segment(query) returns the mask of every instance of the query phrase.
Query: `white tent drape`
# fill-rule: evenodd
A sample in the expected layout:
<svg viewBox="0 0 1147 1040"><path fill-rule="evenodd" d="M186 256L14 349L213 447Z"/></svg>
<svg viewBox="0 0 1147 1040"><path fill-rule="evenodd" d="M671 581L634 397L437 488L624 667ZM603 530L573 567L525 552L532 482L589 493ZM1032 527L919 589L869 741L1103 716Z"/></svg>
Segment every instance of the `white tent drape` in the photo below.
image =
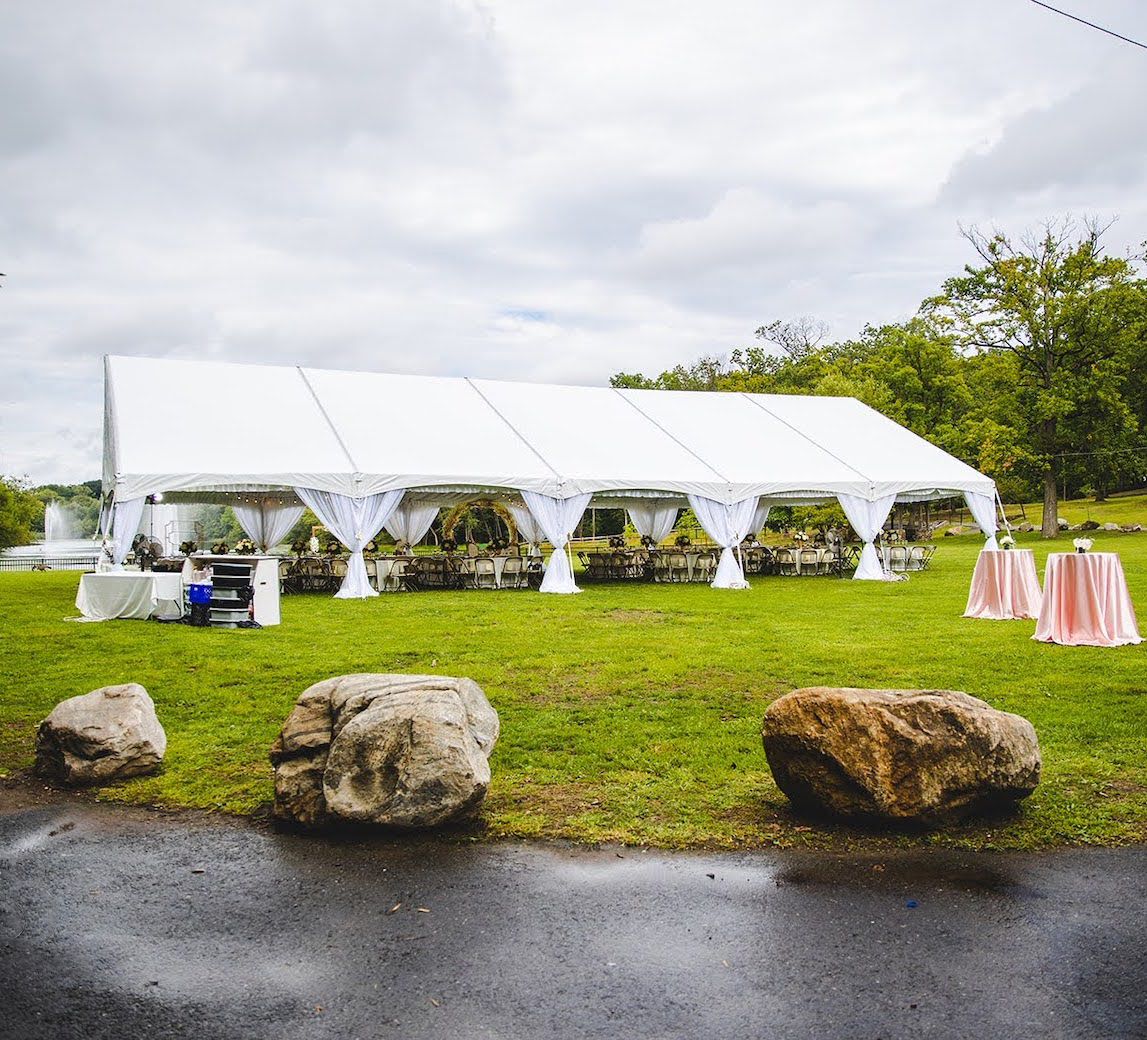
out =
<svg viewBox="0 0 1147 1040"><path fill-rule="evenodd" d="M257 501L232 504L232 510L241 528L260 550L265 552L277 545L298 521L304 510L303 506L285 503L278 499L270 498Z"/></svg>
<svg viewBox="0 0 1147 1040"><path fill-rule="evenodd" d="M872 542L879 534L895 502L895 494L872 501L855 496L838 494L838 499L852 527L864 543L854 576L855 580L885 580L886 576Z"/></svg>
<svg viewBox="0 0 1147 1040"><path fill-rule="evenodd" d="M565 548L584 512L592 496L588 493L576 495L565 499L559 499L533 492L522 490L522 497L530 513L554 548L539 591L565 594L581 592L574 581L571 565L566 556Z"/></svg>
<svg viewBox="0 0 1147 1040"><path fill-rule="evenodd" d="M133 538L139 529L146 499L142 497L115 503L112 514L113 563L116 569L120 569L124 559L131 546Z"/></svg>
<svg viewBox="0 0 1147 1040"><path fill-rule="evenodd" d="M378 534L405 494L402 489L356 498L320 490L298 487L294 489L298 496L315 514L323 525L352 551L346 576L335 598L365 598L379 595L370 585L363 555L363 546Z"/></svg>
<svg viewBox="0 0 1147 1040"><path fill-rule="evenodd" d="M649 499L636 502L627 506L627 511L634 527L640 536L650 536L655 546L665 539L673 528L678 514L678 507L675 501Z"/></svg>
<svg viewBox="0 0 1147 1040"><path fill-rule="evenodd" d="M412 547L425 537L439 512L439 505L411 500L404 500L394 510L384 524L385 528L395 539L406 543Z"/></svg>
<svg viewBox="0 0 1147 1040"><path fill-rule="evenodd" d="M528 506L510 502L504 503L513 517L518 533L525 538L530 547L530 556L541 556L540 544L547 537L542 527L532 515Z"/></svg>
<svg viewBox="0 0 1147 1040"><path fill-rule="evenodd" d="M995 502L993 497L972 492L966 492L964 496L970 510L977 524L986 537L985 549L998 549L998 544L996 538L997 526Z"/></svg>
<svg viewBox="0 0 1147 1040"><path fill-rule="evenodd" d="M706 534L723 548L714 579L710 584L712 588L744 589L749 587L744 577L743 570L734 550L749 532L758 504L757 497L748 498L729 504L690 494L688 498L689 504Z"/></svg>
<svg viewBox="0 0 1147 1040"><path fill-rule="evenodd" d="M754 513L750 528L746 535L756 535L762 530L766 522L770 512L770 505L762 500L758 500L758 503Z"/></svg>

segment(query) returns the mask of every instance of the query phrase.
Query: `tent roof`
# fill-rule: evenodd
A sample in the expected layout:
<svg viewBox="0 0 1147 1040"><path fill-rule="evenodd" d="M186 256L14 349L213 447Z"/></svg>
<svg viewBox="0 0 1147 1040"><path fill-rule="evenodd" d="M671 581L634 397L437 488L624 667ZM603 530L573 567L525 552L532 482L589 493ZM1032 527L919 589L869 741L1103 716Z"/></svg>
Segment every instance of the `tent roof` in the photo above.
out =
<svg viewBox="0 0 1147 1040"><path fill-rule="evenodd" d="M734 393L631 390L110 356L105 359L104 480L120 501L160 492L200 493L308 487L355 495L397 488L488 493L529 489L562 498L578 493L683 495L693 493L728 502L759 495L784 499L817 499L845 493L871 499L893 494L909 499L995 490L987 477L854 399Z"/></svg>

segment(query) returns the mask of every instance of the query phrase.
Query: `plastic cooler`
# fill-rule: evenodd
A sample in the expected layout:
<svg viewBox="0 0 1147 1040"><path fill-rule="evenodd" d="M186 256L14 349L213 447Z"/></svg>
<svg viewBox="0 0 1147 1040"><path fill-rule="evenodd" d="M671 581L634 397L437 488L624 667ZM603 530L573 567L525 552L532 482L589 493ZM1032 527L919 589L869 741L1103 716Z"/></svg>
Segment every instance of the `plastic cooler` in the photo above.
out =
<svg viewBox="0 0 1147 1040"><path fill-rule="evenodd" d="M190 584L188 587L188 596L190 604L209 604L212 596L212 585L208 584Z"/></svg>

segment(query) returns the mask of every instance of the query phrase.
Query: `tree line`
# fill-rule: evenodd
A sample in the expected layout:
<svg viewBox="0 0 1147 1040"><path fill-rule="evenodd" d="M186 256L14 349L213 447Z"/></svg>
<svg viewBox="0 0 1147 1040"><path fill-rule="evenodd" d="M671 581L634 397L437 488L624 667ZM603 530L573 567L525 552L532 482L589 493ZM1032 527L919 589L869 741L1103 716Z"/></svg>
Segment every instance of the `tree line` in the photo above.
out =
<svg viewBox="0 0 1147 1040"><path fill-rule="evenodd" d="M1117 258L1106 253L1102 240L1110 225L1067 218L1047 223L1014 239L1000 230L960 229L976 256L961 274L948 278L907 322L867 326L857 339L824 343L828 326L814 319L775 320L755 330L759 345L682 364L656 376L619 372L610 381L615 387L853 396L994 479L1005 502L1043 501L1043 536L1056 536L1058 498L1091 495L1100 501L1111 492L1141 486L1147 474L1147 282L1139 275L1143 254Z"/></svg>

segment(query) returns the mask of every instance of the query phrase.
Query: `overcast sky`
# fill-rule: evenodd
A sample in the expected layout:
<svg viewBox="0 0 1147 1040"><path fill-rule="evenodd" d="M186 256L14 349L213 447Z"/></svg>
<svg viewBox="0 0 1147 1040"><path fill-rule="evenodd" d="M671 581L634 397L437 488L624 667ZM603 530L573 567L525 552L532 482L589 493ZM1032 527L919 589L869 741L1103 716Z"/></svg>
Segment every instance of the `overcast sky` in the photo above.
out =
<svg viewBox="0 0 1147 1040"><path fill-rule="evenodd" d="M1147 240L1147 53L1023 0L707 0L703 5L629 0L364 0L202 2L0 0L0 471L39 483L99 477L104 353L604 385L617 370L651 372L753 343L753 329L773 319L809 315L828 322L833 340L857 335L865 324L905 320L972 256L958 223L1020 231L1066 213L1118 219L1105 241L1119 255ZM1140 0L1058 0L1054 5L1147 43L1147 4ZM193 435L195 416L171 416Z"/></svg>

